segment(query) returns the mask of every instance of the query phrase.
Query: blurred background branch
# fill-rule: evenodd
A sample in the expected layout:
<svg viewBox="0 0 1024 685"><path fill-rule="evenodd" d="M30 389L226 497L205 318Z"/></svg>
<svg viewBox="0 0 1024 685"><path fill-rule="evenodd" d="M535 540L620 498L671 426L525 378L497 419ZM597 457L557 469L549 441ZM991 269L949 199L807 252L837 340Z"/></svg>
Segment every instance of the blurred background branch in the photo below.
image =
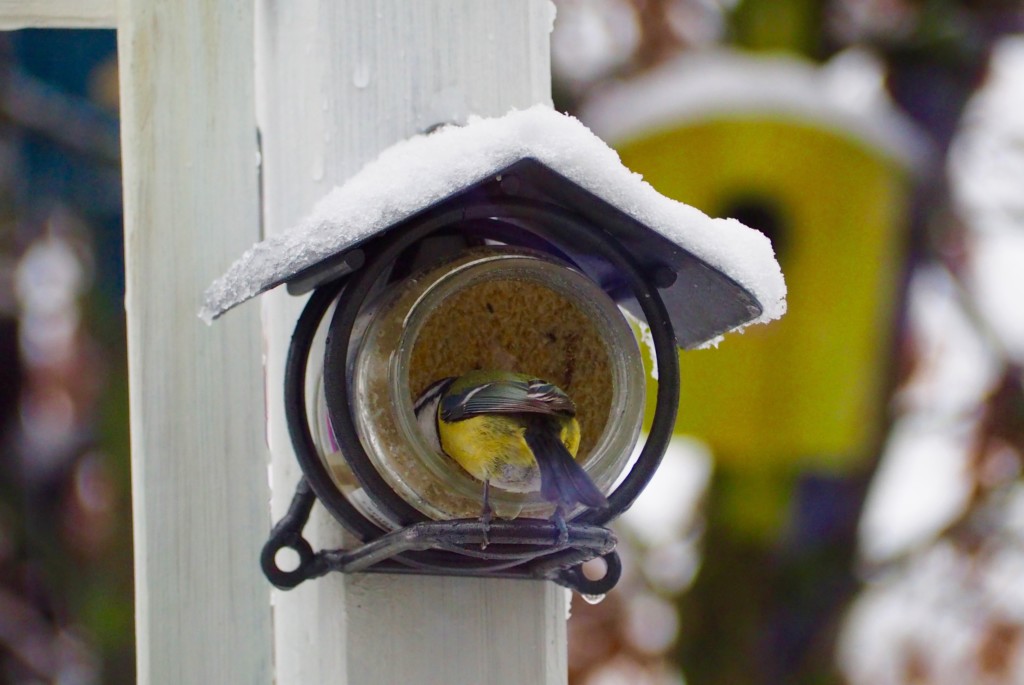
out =
<svg viewBox="0 0 1024 685"><path fill-rule="evenodd" d="M113 31L19 31L0 35L0 347L0 566L0 683L73 683L130 682L134 676L132 628L130 495L129 488L121 240L119 149Z"/></svg>
<svg viewBox="0 0 1024 685"><path fill-rule="evenodd" d="M715 360L684 356L682 432L704 444L710 472L693 494L689 524L656 545L628 532L666 523L627 514L622 523L633 570L614 605L575 606L570 641L601 646L571 649L573 682L820 683L1011 683L1023 681L1022 605L1005 565L1024 563L1017 541L1024 407L1019 299L1024 242L1024 127L1019 35L1024 24L1021 3L888 0L603 0L596 2L560 0L553 45L557 103L593 127L660 191L716 215L735 216L771 236L790 287L790 312L776 329L724 340ZM666 588L649 570L660 563L686 566L686 582ZM659 640L635 634L636 612L648 613L648 630L664 630ZM645 492L653 510L664 510L674 497ZM696 458L690 444L668 460ZM663 606L674 606L672 622L656 618ZM909 130L918 153L906 153Z"/></svg>

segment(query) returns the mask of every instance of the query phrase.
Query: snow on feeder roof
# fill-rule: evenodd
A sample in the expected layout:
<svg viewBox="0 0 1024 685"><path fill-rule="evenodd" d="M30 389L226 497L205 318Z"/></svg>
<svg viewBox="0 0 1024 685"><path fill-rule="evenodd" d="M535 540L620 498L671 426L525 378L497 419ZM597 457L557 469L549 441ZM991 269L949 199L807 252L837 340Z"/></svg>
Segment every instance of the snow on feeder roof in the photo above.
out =
<svg viewBox="0 0 1024 685"><path fill-rule="evenodd" d="M207 289L199 316L209 323L233 307L284 282L293 286L321 270L328 272L347 259L347 268L359 268L362 255L354 249L406 222L442 208L487 204L487 199L499 193L550 204L615 237L640 265L655 274L681 346L692 347L708 343L727 331L778 318L785 312L785 283L768 238L732 219L713 219L694 208L663 196L622 165L617 154L576 119L541 105L495 118L473 118L463 127L451 126L397 143L325 197L297 227L253 246ZM613 276L553 234L545 236L560 252L630 309L629 296L616 294Z"/></svg>

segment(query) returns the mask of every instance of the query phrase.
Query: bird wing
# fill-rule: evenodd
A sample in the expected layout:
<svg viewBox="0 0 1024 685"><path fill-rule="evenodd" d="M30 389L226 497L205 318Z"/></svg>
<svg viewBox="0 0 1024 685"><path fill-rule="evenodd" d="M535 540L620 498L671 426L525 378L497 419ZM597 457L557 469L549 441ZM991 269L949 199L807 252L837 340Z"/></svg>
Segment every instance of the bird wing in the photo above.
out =
<svg viewBox="0 0 1024 685"><path fill-rule="evenodd" d="M446 421L457 421L484 414L523 413L556 416L575 416L575 407L571 399L558 387L540 380L498 379L473 386L461 391L448 394L441 401L441 418Z"/></svg>
<svg viewBox="0 0 1024 685"><path fill-rule="evenodd" d="M440 441L437 422L438 405L443 394L453 383L456 379L452 376L435 382L424 391L416 401L414 405L414 413L422 434L431 446L437 451L443 451Z"/></svg>
<svg viewBox="0 0 1024 685"><path fill-rule="evenodd" d="M451 386L456 379L455 377L446 377L433 383L424 390L414 403L414 412L418 418L424 410L431 407L436 410L438 400Z"/></svg>

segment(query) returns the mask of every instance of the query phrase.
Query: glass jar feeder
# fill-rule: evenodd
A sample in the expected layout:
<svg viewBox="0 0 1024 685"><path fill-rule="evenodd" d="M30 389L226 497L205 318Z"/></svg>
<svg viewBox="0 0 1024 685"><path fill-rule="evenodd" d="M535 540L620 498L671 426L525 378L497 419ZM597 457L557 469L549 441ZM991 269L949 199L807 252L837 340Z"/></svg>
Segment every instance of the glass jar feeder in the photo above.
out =
<svg viewBox="0 0 1024 685"><path fill-rule="evenodd" d="M640 354L633 331L614 302L589 279L551 256L522 248L490 246L470 249L415 276L383 288L361 314L347 365L347 391L361 409L355 415L357 432L371 462L389 488L429 520L473 518L482 512L482 484L447 456L437 451L422 433L413 412L414 401L433 381L479 369L510 371L532 375L560 386L576 403L582 438L578 460L599 489L607 493L624 467L638 437L643 416L645 381ZM320 458L337 486L361 513L390 531L403 525L378 507L359 484L333 432L322 367L314 370L315 435ZM513 493L492 486L489 500L497 517L549 518L555 508L536 493Z"/></svg>

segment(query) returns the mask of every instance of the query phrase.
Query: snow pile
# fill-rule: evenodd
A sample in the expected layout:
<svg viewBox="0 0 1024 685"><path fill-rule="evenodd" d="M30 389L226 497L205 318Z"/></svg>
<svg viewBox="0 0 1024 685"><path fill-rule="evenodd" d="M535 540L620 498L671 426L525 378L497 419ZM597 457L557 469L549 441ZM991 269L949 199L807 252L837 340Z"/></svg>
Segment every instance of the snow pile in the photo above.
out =
<svg viewBox="0 0 1024 685"><path fill-rule="evenodd" d="M865 559L875 563L888 561L909 550L926 546L947 526L963 513L970 502L972 484L969 475L973 426L963 421L944 424L913 416L897 423L888 439L881 464L872 482L860 525L861 552Z"/></svg>
<svg viewBox="0 0 1024 685"><path fill-rule="evenodd" d="M900 414L887 440L878 469L871 484L860 523L861 555L871 564L884 563L930 543L965 511L973 494L973 481L970 474L982 418L977 409L998 381L1000 371L984 338L980 337L973 321L961 308L956 285L947 272L936 267L917 270L910 284L908 298L911 337L919 354L913 374L894 400Z"/></svg>
<svg viewBox="0 0 1024 685"><path fill-rule="evenodd" d="M383 229L521 159L531 156L647 225L729 276L750 292L763 306L762 316L749 323L768 322L784 314L786 286L767 237L733 220L711 219L697 209L665 197L622 165L616 153L576 119L540 105L496 118L472 118L465 127L447 127L429 135L416 136L390 147L342 186L331 191L299 226L253 246L207 289L200 315L208 323L234 306L290 278L298 272L369 237Z"/></svg>
<svg viewBox="0 0 1024 685"><path fill-rule="evenodd" d="M951 150L948 170L955 199L974 229L988 232L1017 231L1024 229L1024 137L1024 37L1002 39L993 51L989 75L985 86L970 100Z"/></svg>
<svg viewBox="0 0 1024 685"><path fill-rule="evenodd" d="M640 30L635 9L628 3L618 0L587 0L587 2L569 2L559 4L556 28L551 37L551 58L553 70L564 80L574 83L584 84L607 74L627 62L638 46L640 38Z"/></svg>
<svg viewBox="0 0 1024 685"><path fill-rule="evenodd" d="M1024 37L1012 37L1000 41L993 52L989 76L985 85L970 101L951 150L948 171L954 196L959 210L970 230L966 240L970 257L965 278L981 315L1008 355L1018 362L1024 361L1024 316L1020 316L1020 294L1024 289L1024 184Z"/></svg>
<svg viewBox="0 0 1024 685"><path fill-rule="evenodd" d="M838 647L839 665L850 685L900 685L911 682L941 685L1024 683L1024 649L1020 638L1024 633L1024 586L1019 582L1024 572L1024 490L1017 486L991 497L976 520L972 520L973 534L964 538L976 541L962 546L945 541L912 556L905 564L869 582L867 590L853 604L842 626Z"/></svg>

